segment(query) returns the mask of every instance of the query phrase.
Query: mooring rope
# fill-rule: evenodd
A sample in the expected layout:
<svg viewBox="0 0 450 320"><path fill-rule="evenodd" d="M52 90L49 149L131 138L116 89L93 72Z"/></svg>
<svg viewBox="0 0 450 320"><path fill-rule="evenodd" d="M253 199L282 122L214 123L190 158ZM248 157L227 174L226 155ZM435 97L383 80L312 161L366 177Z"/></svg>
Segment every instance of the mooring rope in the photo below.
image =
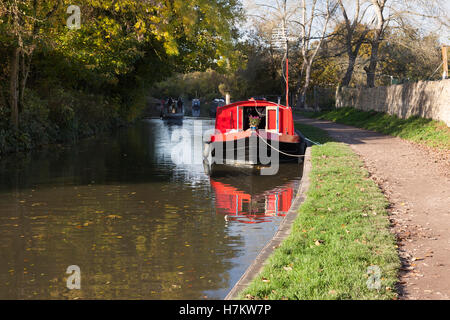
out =
<svg viewBox="0 0 450 320"><path fill-rule="evenodd" d="M267 145L276 151L287 156L294 157L299 157L297 158L305 157L305 155L299 155L289 154L282 151L276 148L270 144L262 137L261 137L257 131L255 131L256 135ZM323 145L319 143L311 140L303 136L304 139L316 145L321 146Z"/></svg>
<svg viewBox="0 0 450 320"><path fill-rule="evenodd" d="M276 148L270 144L262 137L261 137L257 131L255 131L256 135L267 145L276 151L287 156L294 157L299 157L297 158L305 157L305 155L299 155L289 154L282 151Z"/></svg>
<svg viewBox="0 0 450 320"><path fill-rule="evenodd" d="M311 140L305 137L304 138L304 139L316 145L321 146L323 145L319 143Z"/></svg>

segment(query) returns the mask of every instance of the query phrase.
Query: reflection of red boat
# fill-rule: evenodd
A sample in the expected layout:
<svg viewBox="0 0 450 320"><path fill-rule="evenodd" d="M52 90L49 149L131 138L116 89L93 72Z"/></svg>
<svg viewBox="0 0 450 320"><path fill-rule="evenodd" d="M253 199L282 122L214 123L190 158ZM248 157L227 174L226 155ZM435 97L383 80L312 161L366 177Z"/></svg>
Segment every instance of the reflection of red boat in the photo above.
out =
<svg viewBox="0 0 450 320"><path fill-rule="evenodd" d="M280 188L277 188L254 195L247 193L227 184L211 179L211 183L216 195L216 208L217 212L226 215L227 219L247 223L258 223L270 221L270 217L277 216L285 216L291 207L294 195L294 182L291 182Z"/></svg>
<svg viewBox="0 0 450 320"><path fill-rule="evenodd" d="M265 155L270 158L276 153L280 160L289 161L298 161L304 153L306 148L306 142L303 138L300 132L294 129L293 117L291 108L267 101L263 100L251 100L238 102L217 108L216 123L216 132L205 145L204 154L205 158L214 158L217 163L227 163L266 164L267 161L261 158L262 154L260 148L267 148ZM256 126L252 122L256 118Z"/></svg>

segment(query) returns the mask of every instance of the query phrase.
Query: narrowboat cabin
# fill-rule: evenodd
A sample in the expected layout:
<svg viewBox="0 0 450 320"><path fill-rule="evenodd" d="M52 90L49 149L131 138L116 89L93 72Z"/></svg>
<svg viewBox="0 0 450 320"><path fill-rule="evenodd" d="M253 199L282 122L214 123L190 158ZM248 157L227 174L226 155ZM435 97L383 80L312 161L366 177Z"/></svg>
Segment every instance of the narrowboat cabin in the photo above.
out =
<svg viewBox="0 0 450 320"><path fill-rule="evenodd" d="M161 112L161 118L164 120L170 120L181 121L184 117L185 112L184 109L184 105L182 101L180 100L173 100L169 98L168 102L167 103L163 105Z"/></svg>
<svg viewBox="0 0 450 320"><path fill-rule="evenodd" d="M253 165L266 164L264 159L278 157L279 162L290 161L302 161L306 146L306 142L302 135L294 126L292 111L290 107L263 100L248 100L234 103L217 108L215 127L215 132L204 145L204 156L210 163L233 164L248 164Z"/></svg>

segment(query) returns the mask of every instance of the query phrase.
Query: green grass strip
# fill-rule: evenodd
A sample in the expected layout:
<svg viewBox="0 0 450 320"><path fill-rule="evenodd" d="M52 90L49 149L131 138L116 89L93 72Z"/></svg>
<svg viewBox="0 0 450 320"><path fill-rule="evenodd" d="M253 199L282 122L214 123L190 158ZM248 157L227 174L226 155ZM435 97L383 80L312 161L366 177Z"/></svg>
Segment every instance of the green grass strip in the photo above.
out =
<svg viewBox="0 0 450 320"><path fill-rule="evenodd" d="M372 111L368 112L359 110L352 108L340 108L327 111L317 112L303 112L302 115L312 118L322 119L353 126L370 130L393 136L395 136L418 143L443 150L450 150L450 128L444 122L427 119L416 116L411 117L407 119L401 119L396 116L389 115L385 113Z"/></svg>
<svg viewBox="0 0 450 320"><path fill-rule="evenodd" d="M347 145L331 142L325 131L310 126L296 125L307 137L325 145L312 147L312 170L310 174L310 184L306 200L301 206L290 236L276 249L268 260L262 271L240 295L241 299L393 299L397 296L395 290L397 272L400 262L397 254L395 238L389 230L389 223L386 210L388 203L384 196L376 185L369 177L360 159ZM381 286L377 289L368 287L367 282L372 277L367 273L370 266L378 266L381 273Z"/></svg>

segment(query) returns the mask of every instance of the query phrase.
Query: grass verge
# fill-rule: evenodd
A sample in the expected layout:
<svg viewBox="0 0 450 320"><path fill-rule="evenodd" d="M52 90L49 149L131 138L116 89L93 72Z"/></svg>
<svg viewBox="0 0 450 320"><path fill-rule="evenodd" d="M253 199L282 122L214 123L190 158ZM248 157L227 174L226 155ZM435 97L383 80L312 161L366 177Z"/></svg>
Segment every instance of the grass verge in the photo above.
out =
<svg viewBox="0 0 450 320"><path fill-rule="evenodd" d="M310 126L296 125L307 137L324 145L312 147L312 170L310 174L310 185L306 201L301 205L299 214L293 226L291 234L274 252L268 260L262 271L240 295L241 299L392 299L397 296L395 289L397 278L397 270L400 264L396 249L395 237L390 233L386 209L388 204L384 196L374 182L370 179L359 158L347 145L332 142L325 131ZM374 278L367 273L370 266L378 266L381 273L381 286L377 289L369 289L367 281Z"/></svg>
<svg viewBox="0 0 450 320"><path fill-rule="evenodd" d="M353 126L379 132L385 134L399 137L417 143L444 150L450 150L450 128L443 122L423 118L416 116L411 117L407 119L403 119L384 113L373 111L363 111L352 108L340 108L327 111L317 112L303 112L302 115L312 118L322 119Z"/></svg>

